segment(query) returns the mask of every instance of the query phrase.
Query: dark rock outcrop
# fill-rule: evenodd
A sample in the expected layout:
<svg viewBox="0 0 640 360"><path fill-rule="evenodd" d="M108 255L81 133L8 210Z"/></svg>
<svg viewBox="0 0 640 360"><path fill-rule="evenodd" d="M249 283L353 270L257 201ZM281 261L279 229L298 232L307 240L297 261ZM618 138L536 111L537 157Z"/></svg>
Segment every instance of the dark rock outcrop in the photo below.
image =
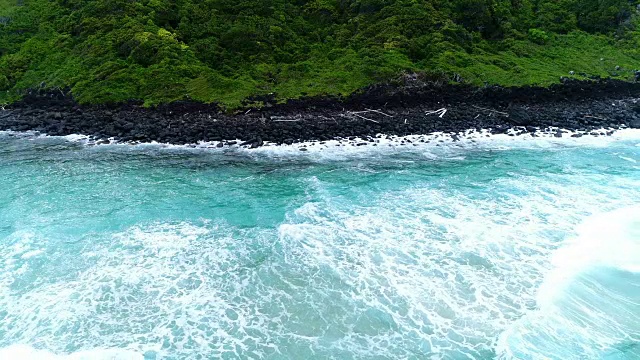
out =
<svg viewBox="0 0 640 360"><path fill-rule="evenodd" d="M217 106L198 103L178 102L149 109L136 102L114 106L80 106L62 92L48 93L32 92L0 114L0 130L32 130L54 135L84 134L99 139L113 138L118 141L149 142L154 141L166 143L185 144L201 141L217 141L225 145L235 145L240 138L240 145L256 148L267 142L283 144L312 140L323 141L339 138L355 140L355 136L365 139L364 144L374 143L376 134L402 135L426 134L438 131L457 134L454 139L462 138L464 131L471 129L490 129L493 134L511 133L515 136L551 127L579 130L587 133L601 128L640 127L640 84L608 80L589 82L570 81L547 88L526 87L514 88L491 87L479 88L462 85L451 85L414 88L396 88L386 85L373 86L346 98L325 97L294 100L262 109L254 108L234 115L222 112ZM554 130L555 136L563 135Z"/></svg>

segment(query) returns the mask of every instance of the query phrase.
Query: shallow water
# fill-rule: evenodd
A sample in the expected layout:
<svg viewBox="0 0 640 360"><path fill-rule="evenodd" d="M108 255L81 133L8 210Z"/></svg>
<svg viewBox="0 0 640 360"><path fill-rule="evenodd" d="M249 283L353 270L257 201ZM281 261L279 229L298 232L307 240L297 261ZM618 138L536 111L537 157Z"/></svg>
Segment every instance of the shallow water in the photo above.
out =
<svg viewBox="0 0 640 360"><path fill-rule="evenodd" d="M239 359L640 359L640 199L640 135L633 131L612 138L550 139L495 138L474 142L348 148L316 146L304 153L292 147L245 150L190 149L158 145L87 146L79 141L0 132L0 359Z"/></svg>

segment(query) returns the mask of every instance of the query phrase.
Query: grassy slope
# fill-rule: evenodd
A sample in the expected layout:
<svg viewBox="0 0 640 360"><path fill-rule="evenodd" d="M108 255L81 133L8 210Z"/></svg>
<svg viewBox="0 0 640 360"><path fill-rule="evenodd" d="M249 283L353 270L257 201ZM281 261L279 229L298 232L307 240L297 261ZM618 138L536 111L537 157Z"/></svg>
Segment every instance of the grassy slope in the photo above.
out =
<svg viewBox="0 0 640 360"><path fill-rule="evenodd" d="M150 19L148 14L139 17L89 18L74 19L74 13L54 2L38 0L27 1L27 7L15 8L16 0L0 0L0 16L15 16L14 23L4 29L7 35L3 40L0 24L0 49L5 49L0 58L0 86L8 89L0 92L0 103L14 101L28 88L71 88L75 98L84 103L122 102L131 99L144 99L146 106L186 99L219 103L231 109L239 107L250 96L274 93L279 101L304 96L327 95L346 95L370 84L386 81L406 72L424 72L447 82L457 74L465 81L478 85L493 84L508 86L547 85L558 82L572 70L579 79L582 73L629 80L633 78L632 70L640 67L640 37L637 32L627 32L623 40L614 41L611 35L591 34L577 30L564 35L549 33L543 44L536 43L524 36L514 36L496 42L475 37L472 46L459 46L448 39L434 40L432 55L412 59L402 42L388 41L397 38L394 33L383 44L330 41L312 42L307 39L285 42L282 47L297 47L279 61L276 55L264 61L259 53L222 48L223 58L237 56L231 63L218 66L217 61L207 61L201 52L209 47L198 47L177 30L169 31ZM118 53L128 41L134 39L136 48L124 56ZM352 25L346 23L334 33L341 31ZM97 30L80 32L93 26ZM252 45L265 43L253 40Z"/></svg>

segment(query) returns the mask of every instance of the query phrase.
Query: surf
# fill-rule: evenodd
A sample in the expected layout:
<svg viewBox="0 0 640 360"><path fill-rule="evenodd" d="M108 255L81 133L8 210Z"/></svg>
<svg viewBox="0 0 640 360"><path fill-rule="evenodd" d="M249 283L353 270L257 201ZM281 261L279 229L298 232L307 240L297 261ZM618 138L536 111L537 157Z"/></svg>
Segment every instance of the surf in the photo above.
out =
<svg viewBox="0 0 640 360"><path fill-rule="evenodd" d="M501 357L507 359L537 359L541 358L558 359L637 359L640 353L640 207L634 206L590 217L578 228L578 235L553 253L552 262L554 267L545 277L537 293L537 308L527 314L501 335L497 345Z"/></svg>
<svg viewBox="0 0 640 360"><path fill-rule="evenodd" d="M552 351L552 340L525 336L535 330L560 330L586 318L577 306L596 288L627 289L635 274L634 244L610 227L606 235L619 237L615 247L605 246L594 237L574 249L572 240L583 238L579 224L593 215L640 204L640 175L631 159L640 159L636 139L621 136L567 139L498 136L474 142L440 140L417 144L384 139L376 146L327 146L329 142L301 151L295 146L227 149L115 144L91 146L79 140L40 136L0 135L0 267L0 348L58 358L94 351L130 351L132 356L156 355L156 359L222 358L430 358L434 359L467 358L484 360ZM598 326L610 340L605 347L574 331L574 347L564 347L566 360L593 346L596 356L616 356L635 352L635 330L616 315L617 327ZM595 313L606 304L624 312L619 294L594 299ZM598 230L616 221L609 219L591 226ZM624 266L613 261L627 254Z"/></svg>

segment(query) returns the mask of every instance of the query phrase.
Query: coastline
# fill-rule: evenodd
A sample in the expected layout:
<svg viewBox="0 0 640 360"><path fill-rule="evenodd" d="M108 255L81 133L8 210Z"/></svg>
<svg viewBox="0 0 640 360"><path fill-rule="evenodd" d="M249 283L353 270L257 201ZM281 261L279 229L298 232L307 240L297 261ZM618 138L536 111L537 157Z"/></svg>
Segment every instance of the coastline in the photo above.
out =
<svg viewBox="0 0 640 360"><path fill-rule="evenodd" d="M273 145L343 140L353 146L375 145L382 139L444 133L453 141L472 137L485 131L488 135L527 136L579 137L584 135L601 136L612 135L615 130L627 128L640 128L640 84L611 80L602 80L595 82L569 81L546 88L530 87L509 88L497 87L476 88L459 85L406 85L401 88L383 85L371 87L345 98L316 98L292 100L284 104L271 105L268 99L260 99L266 106L259 108L247 108L234 114L226 113L216 106L190 102L179 102L152 108L144 108L137 103L107 106L82 106L61 92L31 92L20 101L0 112L0 130L30 131L53 136L84 135L96 143L162 143L180 145L204 143L218 147L241 146L251 148ZM416 141L430 141L425 138Z"/></svg>

